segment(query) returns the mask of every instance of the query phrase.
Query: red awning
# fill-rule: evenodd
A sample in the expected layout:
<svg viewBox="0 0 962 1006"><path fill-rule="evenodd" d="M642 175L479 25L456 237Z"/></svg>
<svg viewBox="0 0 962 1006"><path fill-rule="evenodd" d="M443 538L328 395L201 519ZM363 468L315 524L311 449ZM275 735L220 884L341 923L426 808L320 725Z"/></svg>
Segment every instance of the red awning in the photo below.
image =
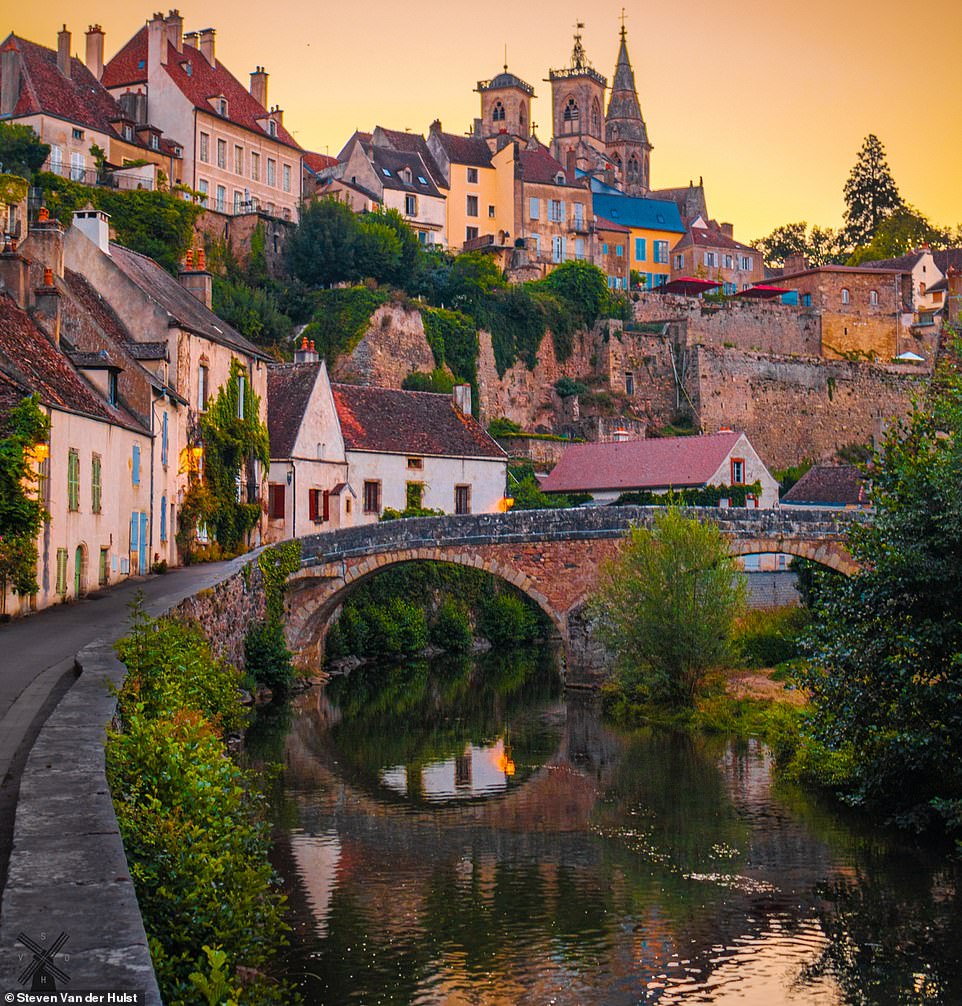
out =
<svg viewBox="0 0 962 1006"><path fill-rule="evenodd" d="M721 286L722 283L693 277L681 277L656 288L663 293L680 294L687 296L696 296Z"/></svg>
<svg viewBox="0 0 962 1006"><path fill-rule="evenodd" d="M792 291L785 288L780 288L767 285L759 284L745 290L740 291L734 295L740 297L759 299L774 299Z"/></svg>

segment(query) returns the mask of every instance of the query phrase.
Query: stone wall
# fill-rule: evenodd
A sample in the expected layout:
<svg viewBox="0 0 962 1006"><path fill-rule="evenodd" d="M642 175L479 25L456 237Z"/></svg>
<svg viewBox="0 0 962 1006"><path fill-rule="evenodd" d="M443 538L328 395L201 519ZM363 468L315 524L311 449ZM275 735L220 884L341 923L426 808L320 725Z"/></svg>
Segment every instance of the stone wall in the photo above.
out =
<svg viewBox="0 0 962 1006"><path fill-rule="evenodd" d="M339 358L331 369L331 380L392 388L400 388L405 377L415 371L431 372L435 366L434 357L425 337L423 322L420 312L396 303L389 303L377 309L372 316L368 330L352 352Z"/></svg>
<svg viewBox="0 0 962 1006"><path fill-rule="evenodd" d="M537 437L505 436L496 439L511 459L520 459L531 461L538 470L549 470L555 466L571 442L567 440L545 440Z"/></svg>
<svg viewBox="0 0 962 1006"><path fill-rule="evenodd" d="M265 598L262 573L255 558L230 577L181 601L171 612L176 616L195 620L200 623L214 653L243 670L245 663L244 640L249 627L265 617Z"/></svg>
<svg viewBox="0 0 962 1006"><path fill-rule="evenodd" d="M726 426L745 431L769 468L783 468L807 458L828 462L841 446L873 442L892 419L908 413L912 394L928 376L908 368L812 358L775 357L696 346L686 387L703 430L710 433Z"/></svg>

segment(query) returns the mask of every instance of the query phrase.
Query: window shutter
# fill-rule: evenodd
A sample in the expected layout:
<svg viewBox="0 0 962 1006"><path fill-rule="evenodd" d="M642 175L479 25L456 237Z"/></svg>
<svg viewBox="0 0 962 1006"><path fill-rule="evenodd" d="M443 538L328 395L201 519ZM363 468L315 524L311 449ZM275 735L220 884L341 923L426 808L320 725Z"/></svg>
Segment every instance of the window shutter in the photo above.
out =
<svg viewBox="0 0 962 1006"><path fill-rule="evenodd" d="M140 485L140 445L134 444L132 451L132 485Z"/></svg>
<svg viewBox="0 0 962 1006"><path fill-rule="evenodd" d="M330 493L326 489L323 493L322 507L323 505L322 516L323 521L329 521L330 517Z"/></svg>
<svg viewBox="0 0 962 1006"><path fill-rule="evenodd" d="M309 489L309 518L312 522L317 520L317 491L313 489Z"/></svg>
<svg viewBox="0 0 962 1006"><path fill-rule="evenodd" d="M165 411L162 418L161 460L162 465L165 466L168 464L168 415Z"/></svg>
<svg viewBox="0 0 962 1006"><path fill-rule="evenodd" d="M160 542L167 542L167 500L166 495L161 496L160 511Z"/></svg>

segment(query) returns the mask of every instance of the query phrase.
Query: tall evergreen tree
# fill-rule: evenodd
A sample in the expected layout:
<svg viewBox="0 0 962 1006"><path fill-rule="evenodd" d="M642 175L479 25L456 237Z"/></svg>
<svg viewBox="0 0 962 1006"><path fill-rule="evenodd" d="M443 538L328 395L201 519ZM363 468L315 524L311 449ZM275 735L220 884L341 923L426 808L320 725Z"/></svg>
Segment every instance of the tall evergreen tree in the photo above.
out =
<svg viewBox="0 0 962 1006"><path fill-rule="evenodd" d="M884 148L876 135L868 134L857 156L857 160L844 187L846 235L852 245L866 245L871 242L880 224L895 210L902 206L902 201L887 162Z"/></svg>

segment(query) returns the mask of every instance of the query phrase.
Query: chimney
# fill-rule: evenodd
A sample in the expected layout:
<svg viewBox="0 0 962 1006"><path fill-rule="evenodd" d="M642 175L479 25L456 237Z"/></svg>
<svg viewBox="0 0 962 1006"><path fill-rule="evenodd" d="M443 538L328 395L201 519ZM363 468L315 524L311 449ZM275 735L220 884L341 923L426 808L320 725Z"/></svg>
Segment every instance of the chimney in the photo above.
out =
<svg viewBox="0 0 962 1006"><path fill-rule="evenodd" d="M60 343L61 311L60 294L54 283L52 269L45 267L43 277L43 285L34 290L35 300L35 318L55 346L59 347Z"/></svg>
<svg viewBox="0 0 962 1006"><path fill-rule="evenodd" d="M58 32L58 49L57 60L58 68L65 77L71 78L71 57L70 53L71 43L71 34L64 24L60 32Z"/></svg>
<svg viewBox="0 0 962 1006"><path fill-rule="evenodd" d="M809 267L808 260L804 254L793 254L785 256L784 263L784 275L790 275L794 273L806 271Z"/></svg>
<svg viewBox="0 0 962 1006"><path fill-rule="evenodd" d="M148 54L147 61L148 81L155 80L160 67L167 64L167 38L166 25L162 13L156 12L148 23Z"/></svg>
<svg viewBox="0 0 962 1006"><path fill-rule="evenodd" d="M15 38L11 38L0 53L0 116L7 116L12 115L19 98L21 83L21 57Z"/></svg>
<svg viewBox="0 0 962 1006"><path fill-rule="evenodd" d="M720 224L719 227L721 233L728 237L733 239L733 224L725 222Z"/></svg>
<svg viewBox="0 0 962 1006"><path fill-rule="evenodd" d="M84 208L73 213L73 225L100 249L104 253L109 255L109 215L102 211L94 208L89 202Z"/></svg>
<svg viewBox="0 0 962 1006"><path fill-rule="evenodd" d="M167 40L179 52L183 52L183 18L178 9L172 9L165 20Z"/></svg>
<svg viewBox="0 0 962 1006"><path fill-rule="evenodd" d="M460 384L454 386L452 394L454 403L457 409L467 416L471 416L472 399L471 384Z"/></svg>
<svg viewBox="0 0 962 1006"><path fill-rule="evenodd" d="M270 108L270 113L278 126L283 126L283 116L284 114L282 108L278 105L271 109Z"/></svg>
<svg viewBox="0 0 962 1006"><path fill-rule="evenodd" d="M304 336L303 335L300 346L295 352L294 357L294 363L315 363L319 361L319 355L316 350L314 341Z"/></svg>
<svg viewBox="0 0 962 1006"><path fill-rule="evenodd" d="M14 242L5 246L0 253L0 290L5 290L13 299L20 308L26 309L27 303L28 261L16 251L16 243Z"/></svg>
<svg viewBox="0 0 962 1006"><path fill-rule="evenodd" d="M250 93L256 102L265 109L267 108L268 82L268 74L263 66L257 66L254 71L250 73Z"/></svg>
<svg viewBox="0 0 962 1006"><path fill-rule="evenodd" d="M183 288L202 303L209 309L212 307L212 274L206 270L205 252L201 247L197 254L196 265L192 253L188 252L184 265L178 275L178 280Z"/></svg>
<svg viewBox="0 0 962 1006"><path fill-rule="evenodd" d="M199 46L201 53L211 66L215 66L215 28L204 28L199 33Z"/></svg>
<svg viewBox="0 0 962 1006"><path fill-rule="evenodd" d="M572 184L575 180L576 174L576 154L574 150L568 150L566 156L565 170L568 181Z"/></svg>
<svg viewBox="0 0 962 1006"><path fill-rule="evenodd" d="M440 120L436 118L430 125L429 132L433 134L442 132L442 124Z"/></svg>
<svg viewBox="0 0 962 1006"><path fill-rule="evenodd" d="M53 277L62 279L64 275L64 227L55 219L50 219L48 214L46 219L40 219L30 227L30 249L31 257L35 265L46 267L52 271Z"/></svg>
<svg viewBox="0 0 962 1006"><path fill-rule="evenodd" d="M102 77L104 64L104 41L105 37L103 29L98 23L88 27L86 34L85 64L93 76L98 80Z"/></svg>

